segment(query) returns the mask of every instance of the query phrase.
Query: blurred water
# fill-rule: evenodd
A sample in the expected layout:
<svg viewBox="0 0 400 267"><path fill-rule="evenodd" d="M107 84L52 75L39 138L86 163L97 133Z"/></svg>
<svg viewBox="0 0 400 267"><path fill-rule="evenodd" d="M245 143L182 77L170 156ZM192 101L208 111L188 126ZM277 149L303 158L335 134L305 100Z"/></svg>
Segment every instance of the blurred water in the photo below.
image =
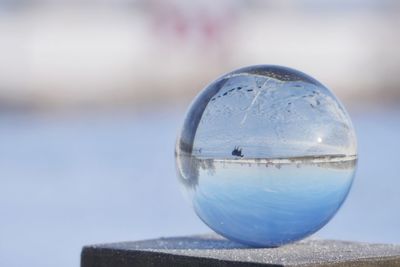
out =
<svg viewBox="0 0 400 267"><path fill-rule="evenodd" d="M129 112L121 112L74 116L41 116L10 114L0 115L0 266L78 266L81 247L86 244L139 239L173 235L182 235L210 231L199 220L181 195L176 181L173 151L176 133L183 117L181 110L159 110L159 111L133 115ZM400 109L395 110L358 112L351 114L357 131L359 144L359 163L357 175L348 199L333 220L316 235L323 237L373 242L387 242L400 243L400 214L398 206L400 202L400 183L397 165L398 153L400 149Z"/></svg>

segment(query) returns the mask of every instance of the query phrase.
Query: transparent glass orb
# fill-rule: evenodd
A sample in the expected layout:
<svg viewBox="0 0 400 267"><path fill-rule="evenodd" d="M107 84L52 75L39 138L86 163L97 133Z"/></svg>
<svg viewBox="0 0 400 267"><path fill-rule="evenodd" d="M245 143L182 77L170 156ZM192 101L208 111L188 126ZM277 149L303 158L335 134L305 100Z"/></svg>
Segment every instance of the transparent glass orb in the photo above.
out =
<svg viewBox="0 0 400 267"><path fill-rule="evenodd" d="M178 178L193 205L195 211L202 221L216 232L232 240L256 247L275 247L304 238L320 229L332 218L344 201L351 187L357 162L356 137L350 118L343 106L329 89L308 75L286 67L263 65L242 68L222 76L210 84L195 98L188 111L181 131L177 141L175 154Z"/></svg>

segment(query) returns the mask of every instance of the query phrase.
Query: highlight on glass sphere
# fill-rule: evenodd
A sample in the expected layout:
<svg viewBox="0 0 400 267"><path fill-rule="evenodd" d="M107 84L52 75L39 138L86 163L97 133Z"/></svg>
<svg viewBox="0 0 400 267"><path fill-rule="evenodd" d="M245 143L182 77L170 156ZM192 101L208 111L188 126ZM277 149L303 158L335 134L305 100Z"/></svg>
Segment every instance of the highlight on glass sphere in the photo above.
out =
<svg viewBox="0 0 400 267"><path fill-rule="evenodd" d="M182 129L177 140L175 153L178 178L192 204L195 211L202 221L216 232L229 239L254 247L275 247L302 239L314 233L322 227L333 217L344 201L351 187L357 163L356 137L350 118L343 106L331 91L310 76L290 68L270 65L261 65L242 68L222 76L206 87L193 101L186 115Z"/></svg>

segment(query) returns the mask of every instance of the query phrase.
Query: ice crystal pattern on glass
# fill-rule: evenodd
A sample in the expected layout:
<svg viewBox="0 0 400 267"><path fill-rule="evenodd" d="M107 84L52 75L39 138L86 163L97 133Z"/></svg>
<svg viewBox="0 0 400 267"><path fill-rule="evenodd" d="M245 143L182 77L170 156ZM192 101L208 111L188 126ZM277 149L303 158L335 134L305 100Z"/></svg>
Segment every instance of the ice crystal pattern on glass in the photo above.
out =
<svg viewBox="0 0 400 267"><path fill-rule="evenodd" d="M263 65L243 68L224 75L205 88L195 99L189 109L177 141L175 154L178 178L189 198L197 215L211 228L218 233L228 238L251 246L262 247L275 247L301 239L315 232L325 225L335 214L347 196L353 180L357 160L356 139L350 118L344 108L331 91L314 79L304 73L285 67Z"/></svg>

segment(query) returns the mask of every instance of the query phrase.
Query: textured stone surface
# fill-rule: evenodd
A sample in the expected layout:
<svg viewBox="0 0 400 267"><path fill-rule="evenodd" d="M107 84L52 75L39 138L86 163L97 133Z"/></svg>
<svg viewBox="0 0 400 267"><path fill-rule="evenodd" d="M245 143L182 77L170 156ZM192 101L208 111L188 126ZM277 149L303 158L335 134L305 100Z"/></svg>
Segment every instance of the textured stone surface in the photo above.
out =
<svg viewBox="0 0 400 267"><path fill-rule="evenodd" d="M203 235L199 236L164 238L141 241L116 243L88 246L84 247L81 256L81 267L117 267L140 266L400 266L400 245L380 244L373 244L328 240L309 239L277 248L259 249L249 248L222 238L216 235Z"/></svg>

